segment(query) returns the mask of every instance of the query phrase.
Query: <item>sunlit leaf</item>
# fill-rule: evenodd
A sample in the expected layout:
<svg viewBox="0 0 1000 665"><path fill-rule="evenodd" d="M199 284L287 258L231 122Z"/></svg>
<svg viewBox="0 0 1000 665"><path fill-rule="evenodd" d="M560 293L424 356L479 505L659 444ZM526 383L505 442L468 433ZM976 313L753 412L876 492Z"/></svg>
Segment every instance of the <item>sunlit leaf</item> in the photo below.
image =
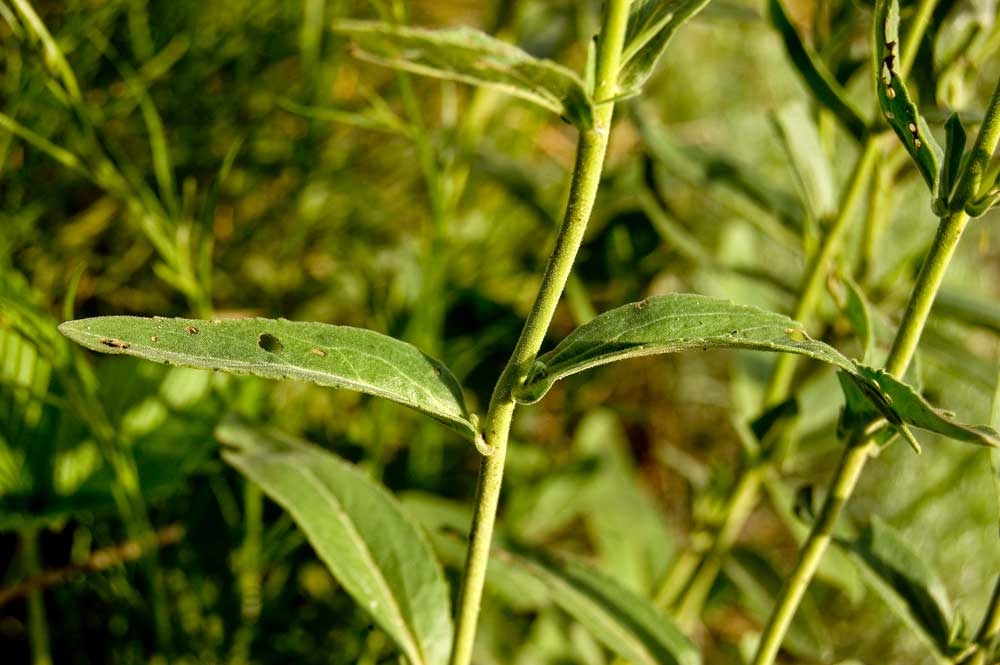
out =
<svg viewBox="0 0 1000 665"><path fill-rule="evenodd" d="M435 30L407 27L378 22L341 20L334 24L333 31L352 39L354 46L353 55L374 63L423 75L482 86L494 87L553 111L580 127L591 127L593 106L579 77L570 70L552 61L536 58L515 46L468 27Z"/></svg>
<svg viewBox="0 0 1000 665"><path fill-rule="evenodd" d="M545 585L553 601L582 624L597 638L618 654L636 665L696 665L701 662L697 649L670 620L658 612L648 600L620 586L577 559L560 557L556 559L539 552L525 552L515 553L501 550L494 552L493 557L517 566Z"/></svg>
<svg viewBox="0 0 1000 665"><path fill-rule="evenodd" d="M932 193L937 194L943 152L933 136L926 122L919 112L897 70L901 51L899 32L899 0L876 0L874 19L874 68L877 96L882 111L888 123L893 129L914 161Z"/></svg>
<svg viewBox="0 0 1000 665"><path fill-rule="evenodd" d="M61 332L81 345L98 352L130 355L152 361L202 369L213 369L274 379L292 379L357 391L386 398L426 413L471 438L476 439L476 430L466 409L461 388L449 370L411 345L370 330L317 323L262 319L201 320L112 316L66 322L58 327Z"/></svg>
<svg viewBox="0 0 1000 665"><path fill-rule="evenodd" d="M772 118L781 138L791 166L801 187L807 206L817 220L825 218L835 213L837 202L835 183L829 161L822 146L817 128L804 105L793 102L773 114Z"/></svg>
<svg viewBox="0 0 1000 665"><path fill-rule="evenodd" d="M287 510L305 534L321 559L341 585L396 643L412 665L445 665L449 655L453 633L448 586L423 532L412 522L389 493L350 464L323 449L285 435L257 430L233 418L220 424L215 435L226 447L222 457L261 487L266 494Z"/></svg>
<svg viewBox="0 0 1000 665"><path fill-rule="evenodd" d="M801 324L783 315L728 301L694 294L674 294L654 297L606 312L572 332L551 351L539 357L531 374L516 396L521 403L532 403L542 398L555 381L592 367L629 358L697 349L732 348L795 353L823 361L850 372L854 372L854 363L827 344L807 338Z"/></svg>

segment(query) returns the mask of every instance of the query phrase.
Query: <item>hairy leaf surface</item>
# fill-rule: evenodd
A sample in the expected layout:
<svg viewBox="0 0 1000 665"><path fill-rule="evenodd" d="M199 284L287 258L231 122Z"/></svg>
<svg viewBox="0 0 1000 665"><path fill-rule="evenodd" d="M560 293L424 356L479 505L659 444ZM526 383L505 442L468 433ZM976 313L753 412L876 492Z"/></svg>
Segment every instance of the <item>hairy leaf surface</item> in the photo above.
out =
<svg viewBox="0 0 1000 665"><path fill-rule="evenodd" d="M606 312L578 328L549 352L539 357L533 370L516 398L523 403L532 403L542 398L556 380L592 367L628 358L696 349L733 348L796 353L823 361L850 372L856 371L854 363L829 345L805 337L801 324L785 316L758 308L691 293L653 297Z"/></svg>
<svg viewBox="0 0 1000 665"><path fill-rule="evenodd" d="M409 344L370 330L318 323L263 319L194 320L178 318L111 316L71 321L58 326L63 334L89 349L105 353L130 355L157 362L203 369L213 369L274 379L293 379L357 391L390 399L428 414L475 440L476 430L467 411L458 381L445 366Z"/></svg>
<svg viewBox="0 0 1000 665"><path fill-rule="evenodd" d="M423 532L417 527L388 492L347 462L320 448L285 435L257 430L233 418L220 424L215 435L226 447L222 457L259 486L291 514L331 573L359 605L370 614L379 626L392 638L412 665L444 665L448 660L453 634L448 586Z"/></svg>
<svg viewBox="0 0 1000 665"><path fill-rule="evenodd" d="M334 24L333 30L350 38L355 43L354 55L370 62L423 75L482 86L494 87L553 111L579 127L591 127L593 106L582 81L574 72L552 61L537 58L515 46L468 27L436 30L400 26L379 22L343 20Z"/></svg>

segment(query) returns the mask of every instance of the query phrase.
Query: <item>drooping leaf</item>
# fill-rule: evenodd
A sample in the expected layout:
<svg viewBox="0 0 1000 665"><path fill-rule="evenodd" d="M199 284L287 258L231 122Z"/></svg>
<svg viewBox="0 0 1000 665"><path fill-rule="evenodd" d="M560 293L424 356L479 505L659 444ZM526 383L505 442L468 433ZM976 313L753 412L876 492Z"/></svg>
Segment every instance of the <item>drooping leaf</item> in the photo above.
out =
<svg viewBox="0 0 1000 665"><path fill-rule="evenodd" d="M829 162L821 143L817 127L810 117L805 106L799 103L792 103L784 107L772 115L772 119L779 133L791 166L801 187L806 204L815 219L820 220L825 219L834 213L837 204L834 180Z"/></svg>
<svg viewBox="0 0 1000 665"><path fill-rule="evenodd" d="M801 39L785 10L781 0L768 0L769 18L781 35L790 58L813 95L837 117L843 125L860 143L867 134L867 125L861 113L853 104L850 97L816 54L812 52Z"/></svg>
<svg viewBox="0 0 1000 665"><path fill-rule="evenodd" d="M945 653L950 640L951 608L946 589L936 573L894 528L876 517L856 540L848 542L840 540L835 541L853 557L868 584L902 620L938 653Z"/></svg>
<svg viewBox="0 0 1000 665"><path fill-rule="evenodd" d="M264 492L289 512L338 582L394 641L412 665L444 665L448 660L453 634L448 586L423 532L404 513L393 496L353 466L329 452L286 435L262 431L230 418L216 429L216 437L226 446L222 457L262 488Z"/></svg>
<svg viewBox="0 0 1000 665"><path fill-rule="evenodd" d="M204 320L111 316L76 320L61 324L58 329L69 338L94 351L130 355L152 361L202 369L213 369L274 379L293 379L357 391L389 399L426 413L476 441L476 429L465 406L461 386L446 367L409 344L370 330L328 324L254 318L248 319Z"/></svg>
<svg viewBox="0 0 1000 665"><path fill-rule="evenodd" d="M593 105L580 78L570 70L552 61L536 58L515 46L468 27L434 30L400 26L379 22L341 20L335 23L332 30L351 39L354 45L353 55L374 63L423 75L481 86L494 87L553 111L579 127L591 127Z"/></svg>
<svg viewBox="0 0 1000 665"><path fill-rule="evenodd" d="M578 559L566 557L554 558L537 551L512 553L503 549L493 552L493 558L505 561L523 570L545 585L553 601L582 624L597 638L618 654L636 665L696 665L701 662L698 650L669 619L658 613L648 600L620 586L614 581L605 577Z"/></svg>
<svg viewBox="0 0 1000 665"><path fill-rule="evenodd" d="M943 159L943 152L933 136L926 122L919 112L897 70L901 49L899 35L899 0L876 0L874 17L874 56L873 61L877 96L882 111L888 123L893 129L914 161L932 193L937 196L939 188L940 166Z"/></svg>
<svg viewBox="0 0 1000 665"><path fill-rule="evenodd" d="M633 0L630 10L625 45L623 50L619 75L619 90L626 94L638 91L651 75L674 33L683 23L696 16L711 0Z"/></svg>
<svg viewBox="0 0 1000 665"><path fill-rule="evenodd" d="M521 403L533 403L542 398L556 380L595 366L634 357L675 352L692 349L732 348L795 353L823 361L850 372L854 372L854 363L830 346L805 337L801 324L785 316L750 306L736 304L726 300L691 294L673 294L653 297L606 312L576 330L558 344L555 349L539 357L532 372L515 396Z"/></svg>
<svg viewBox="0 0 1000 665"><path fill-rule="evenodd" d="M971 200L966 203L964 208L966 213L973 218L977 218L982 216L1000 202L1000 188L992 190L977 198Z"/></svg>
<svg viewBox="0 0 1000 665"><path fill-rule="evenodd" d="M952 414L945 412L930 405L916 390L883 370L875 369L859 364L857 368L858 372L850 377L875 406L890 424L898 428L908 425L927 430L959 441L996 448L1000 446L1000 434L989 426L970 426L955 421Z"/></svg>

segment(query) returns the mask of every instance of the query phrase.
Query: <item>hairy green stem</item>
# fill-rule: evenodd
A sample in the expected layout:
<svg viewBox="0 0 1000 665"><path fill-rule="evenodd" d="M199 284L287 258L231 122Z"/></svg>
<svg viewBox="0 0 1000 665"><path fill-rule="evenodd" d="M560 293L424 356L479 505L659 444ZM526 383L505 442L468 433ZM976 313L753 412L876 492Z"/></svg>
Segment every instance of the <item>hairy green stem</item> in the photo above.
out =
<svg viewBox="0 0 1000 665"><path fill-rule="evenodd" d="M494 452L482 460L476 495L476 502L459 601L457 629L450 665L468 665L471 661L477 622L500 493L510 425L516 406L512 392L525 378L541 346L570 273L590 217L600 181L612 120L621 52L624 44L630 0L609 0L598 45L595 94L594 127L581 130L572 180L566 210L553 252L546 267L537 296L512 354L495 387L483 428L483 436Z"/></svg>
<svg viewBox="0 0 1000 665"><path fill-rule="evenodd" d="M772 665L794 615L830 541L835 524L852 493L868 457L877 445L869 437L849 443L831 482L831 490L802 548L792 573L786 583L766 626L753 665ZM885 367L888 372L896 376L902 376L912 360L928 317L931 307L968 219L964 212L957 212L943 219L933 243L920 272Z"/></svg>

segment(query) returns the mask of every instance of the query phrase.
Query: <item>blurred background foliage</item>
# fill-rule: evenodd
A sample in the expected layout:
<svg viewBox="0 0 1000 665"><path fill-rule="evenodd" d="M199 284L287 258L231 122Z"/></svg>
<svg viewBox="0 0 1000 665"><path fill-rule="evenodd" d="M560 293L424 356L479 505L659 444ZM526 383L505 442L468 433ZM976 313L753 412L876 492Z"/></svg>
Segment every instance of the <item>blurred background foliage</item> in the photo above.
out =
<svg viewBox="0 0 1000 665"><path fill-rule="evenodd" d="M256 315L364 326L412 341L453 368L481 413L530 306L565 198L575 132L539 109L498 94L399 74L354 60L327 26L338 17L383 17L423 26L473 25L580 71L600 16L597 1L402 2L191 0L0 1L0 535L4 592L44 571L71 571L45 590L0 597L0 650L6 663L29 662L47 650L57 663L394 663L390 644L332 580L286 515L258 495L217 458L212 427L231 410L322 444L362 466L403 497L417 519L467 529L478 454L455 434L400 407L346 392L160 367L130 359L96 357L62 340L54 326L62 319L109 314L184 316ZM761 1L717 0L677 36L644 95L621 106L594 218L550 336L555 342L594 313L653 294L691 290L790 313L806 258L814 249L860 149L834 118L810 100ZM518 411L501 514L504 539L582 554L628 587L653 597L682 552L703 547L737 474L773 358L730 351L635 360L563 380L541 404ZM926 435L923 456L894 444L867 471L843 532L849 535L876 515L896 527L939 575L959 612L978 622L1000 564L996 498L987 454ZM839 453L834 431L841 400L831 371L803 363L796 379L800 407L784 472L750 519L690 631L710 662L737 662L769 610L805 525L792 515L793 496L803 487L823 488ZM862 350L838 304L846 275L854 275L872 305L880 361L934 228L928 197L914 169L889 136L811 334L857 356ZM924 340L914 378L934 402L977 422L990 422L1000 327L1000 232L991 214L970 227ZM790 662L936 662L845 558L831 554L787 641ZM938 132L949 108L974 125L1000 72L995 1L941 1L913 69L922 109ZM604 648L560 611L498 574L487 591L477 663L610 663ZM872 108L868 2L788 2L794 24L862 109ZM94 559L124 543L145 546L102 567ZM463 551L444 541L439 548L455 579Z"/></svg>

